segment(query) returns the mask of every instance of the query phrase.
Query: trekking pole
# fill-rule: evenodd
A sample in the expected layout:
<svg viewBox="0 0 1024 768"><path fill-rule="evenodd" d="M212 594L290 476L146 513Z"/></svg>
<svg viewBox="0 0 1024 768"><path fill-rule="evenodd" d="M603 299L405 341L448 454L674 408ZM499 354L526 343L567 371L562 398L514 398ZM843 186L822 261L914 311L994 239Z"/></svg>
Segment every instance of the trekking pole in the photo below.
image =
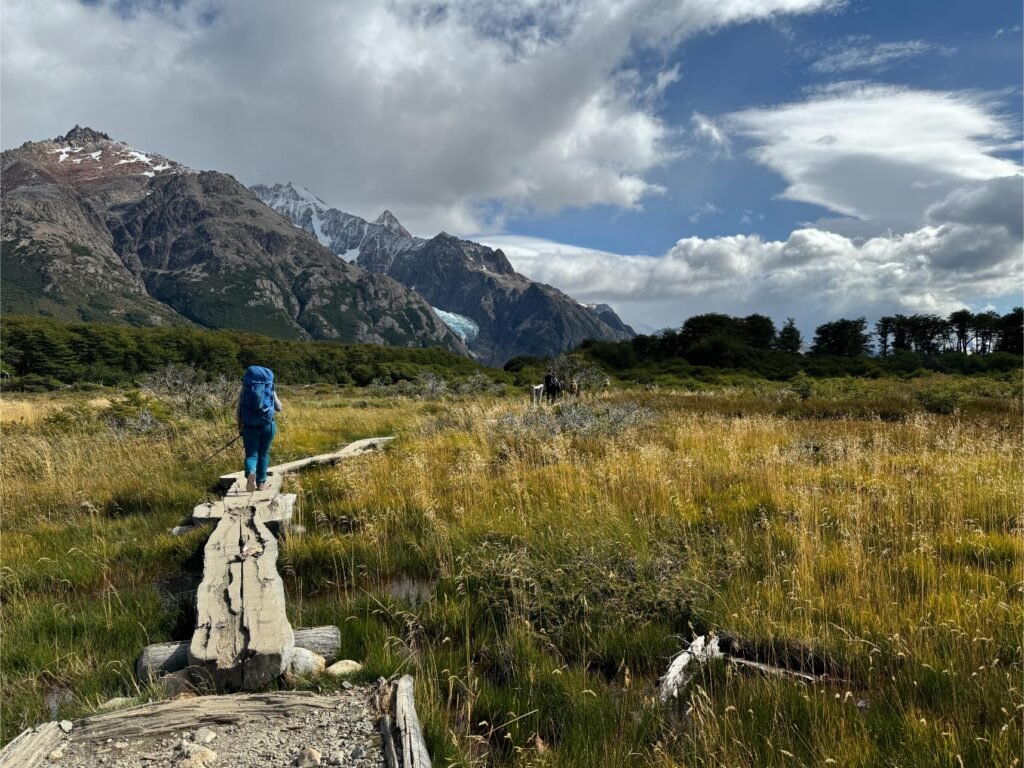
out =
<svg viewBox="0 0 1024 768"><path fill-rule="evenodd" d="M203 459L201 463L205 463L225 450L236 442L240 439L242 434L237 435L227 443L216 451Z"/></svg>

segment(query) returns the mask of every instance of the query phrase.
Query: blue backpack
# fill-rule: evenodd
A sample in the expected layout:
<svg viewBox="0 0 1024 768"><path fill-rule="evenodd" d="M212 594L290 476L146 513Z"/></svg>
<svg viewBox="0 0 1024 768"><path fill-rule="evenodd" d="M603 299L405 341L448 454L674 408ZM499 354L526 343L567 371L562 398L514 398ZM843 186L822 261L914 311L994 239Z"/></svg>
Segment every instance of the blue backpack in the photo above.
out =
<svg viewBox="0 0 1024 768"><path fill-rule="evenodd" d="M265 426L273 423L275 411L274 374L270 369L256 365L248 367L244 374L241 398L241 415L242 423L247 426Z"/></svg>

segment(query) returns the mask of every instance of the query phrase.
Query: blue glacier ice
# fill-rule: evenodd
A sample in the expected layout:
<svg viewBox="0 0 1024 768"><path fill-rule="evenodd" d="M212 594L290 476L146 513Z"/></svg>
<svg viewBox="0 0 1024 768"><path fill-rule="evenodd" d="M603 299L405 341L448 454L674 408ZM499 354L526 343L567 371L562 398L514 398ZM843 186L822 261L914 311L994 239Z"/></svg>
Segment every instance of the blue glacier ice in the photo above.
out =
<svg viewBox="0 0 1024 768"><path fill-rule="evenodd" d="M464 343L468 343L475 339L479 333L479 327L477 323L471 319L462 315L434 307L432 308L439 318L457 335L461 338Z"/></svg>

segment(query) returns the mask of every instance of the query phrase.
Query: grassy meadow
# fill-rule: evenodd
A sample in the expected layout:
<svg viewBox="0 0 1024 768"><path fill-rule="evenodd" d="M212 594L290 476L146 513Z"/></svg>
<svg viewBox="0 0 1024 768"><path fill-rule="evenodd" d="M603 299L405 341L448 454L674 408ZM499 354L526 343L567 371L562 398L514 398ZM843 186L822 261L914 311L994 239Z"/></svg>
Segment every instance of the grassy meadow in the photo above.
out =
<svg viewBox="0 0 1024 768"><path fill-rule="evenodd" d="M294 459L377 433L399 435L388 451L294 477L301 533L283 540L280 559L293 626L339 625L345 656L366 662L365 680L411 671L417 677L417 706L436 766L1012 766L1020 763L1024 712L1021 382L1018 374L981 378L927 376L908 381L839 379L800 384L752 382L697 391L620 389L538 410L521 393L417 396L323 386L288 390L273 460ZM0 406L2 489L0 692L3 742L38 721L87 713L112 696L153 696L133 683L133 660L145 644L191 635L191 599L206 533L168 534L209 491L218 474L237 469L237 451L205 459L232 435L230 415L216 411L188 417L136 393L98 392L4 396ZM761 659L828 674L812 686L710 663L679 702L659 703L654 683L689 640L710 630L730 634Z"/></svg>

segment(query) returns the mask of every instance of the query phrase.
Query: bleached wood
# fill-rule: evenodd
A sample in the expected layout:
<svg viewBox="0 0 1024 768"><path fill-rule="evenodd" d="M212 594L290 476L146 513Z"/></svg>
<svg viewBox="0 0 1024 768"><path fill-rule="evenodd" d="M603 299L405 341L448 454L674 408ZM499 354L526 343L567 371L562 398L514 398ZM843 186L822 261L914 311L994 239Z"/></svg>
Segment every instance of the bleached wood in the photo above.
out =
<svg viewBox="0 0 1024 768"><path fill-rule="evenodd" d="M143 683L162 674L173 672L187 667L189 663L188 656L190 641L177 641L150 645L144 648L136 662L135 670L137 679ZM335 661L340 643L340 629L336 626L329 625L319 627L294 629L294 647L307 649L324 657L328 663Z"/></svg>
<svg viewBox="0 0 1024 768"><path fill-rule="evenodd" d="M48 756L66 740L66 736L56 721L42 724L33 728L27 729L10 741L0 752L0 768L32 768L49 763Z"/></svg>
<svg viewBox="0 0 1024 768"><path fill-rule="evenodd" d="M267 499L266 492L261 492L259 498L252 501L251 505L256 508L256 514L263 523L289 523L292 518L297 498L297 494L282 494L278 493ZM224 500L198 504L193 511L193 522L205 522L216 521L223 517L226 507ZM231 498L241 499L237 504L244 504L244 497L239 494Z"/></svg>
<svg viewBox="0 0 1024 768"><path fill-rule="evenodd" d="M380 448L389 441L393 440L394 436L368 438L355 441L334 452L317 455L273 466L268 471L268 479L274 475L281 475L313 465L320 464L332 464L344 459L354 457ZM221 476L219 480L221 488L232 489L239 486L244 490L245 479L244 472L237 472Z"/></svg>
<svg viewBox="0 0 1024 768"><path fill-rule="evenodd" d="M414 680L412 676L406 675L399 679L395 692L395 703L394 708L396 725L399 731L400 737L403 768L430 768L431 761L424 742L414 703Z"/></svg>
<svg viewBox="0 0 1024 768"><path fill-rule="evenodd" d="M176 734L206 725L246 723L257 717L270 719L267 728L272 728L271 723L283 724L292 722L309 712L336 712L339 699L302 691L250 693L200 696L193 698L162 701L89 717L76 722L72 733L74 742L85 741L127 740Z"/></svg>
<svg viewBox="0 0 1024 768"><path fill-rule="evenodd" d="M217 688L227 690L254 690L264 686L284 672L288 665L294 646L294 635L286 615L283 583L276 570L277 541L257 517L253 507L233 508L229 507L207 542L204 552L204 575L197 592L197 623L189 649L189 664L206 672Z"/></svg>

